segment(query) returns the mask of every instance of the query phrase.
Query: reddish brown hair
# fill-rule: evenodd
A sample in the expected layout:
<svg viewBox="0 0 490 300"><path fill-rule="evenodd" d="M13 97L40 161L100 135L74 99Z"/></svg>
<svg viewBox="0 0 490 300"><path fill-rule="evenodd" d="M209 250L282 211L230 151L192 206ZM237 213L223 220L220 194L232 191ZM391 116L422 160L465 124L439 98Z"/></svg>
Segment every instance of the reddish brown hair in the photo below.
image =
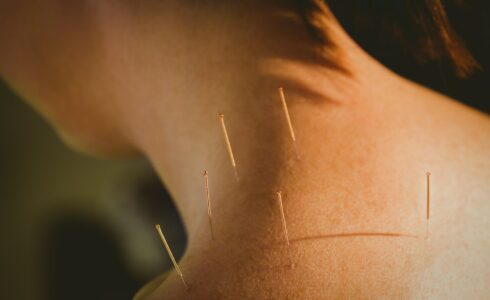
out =
<svg viewBox="0 0 490 300"><path fill-rule="evenodd" d="M456 75L460 77L467 77L476 69L480 68L477 62L467 49L462 40L453 29L450 23L444 6L441 0L392 0L399 3L409 11L411 26L414 27L411 31L416 33L406 33L398 26L394 22L390 23L391 29L414 54L418 61L448 59L454 68ZM299 8L306 23L313 33L318 37L320 41L334 48L336 44L331 41L327 24L334 17L325 0L297 0ZM331 1L336 6L348 6L351 1L341 0L328 0L329 5ZM463 0L452 0L462 5ZM384 5L389 5L386 3L378 3L379 6ZM357 2L368 2L365 0L357 0ZM381 12L379 16L372 16L384 18ZM364 13L358 11L353 13Z"/></svg>

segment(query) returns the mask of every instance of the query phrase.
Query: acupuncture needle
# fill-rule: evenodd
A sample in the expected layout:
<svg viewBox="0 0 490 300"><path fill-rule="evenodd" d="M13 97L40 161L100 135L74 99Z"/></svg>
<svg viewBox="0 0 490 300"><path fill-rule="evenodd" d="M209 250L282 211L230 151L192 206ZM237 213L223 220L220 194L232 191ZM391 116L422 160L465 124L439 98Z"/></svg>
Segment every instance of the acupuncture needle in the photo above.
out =
<svg viewBox="0 0 490 300"><path fill-rule="evenodd" d="M280 210L281 214L283 229L286 240L288 251L290 263L291 268L292 267L294 266L293 262L292 257L290 246L290 242L288 234L283 206L282 195L282 191L277 191L279 192L276 192Z"/></svg>
<svg viewBox="0 0 490 300"><path fill-rule="evenodd" d="M224 119L224 114L220 112L219 116L223 132L227 147L228 152L230 159L234 172L236 181L239 182L239 179L236 164L233 152L229 138L227 130Z"/></svg>
<svg viewBox="0 0 490 300"><path fill-rule="evenodd" d="M426 198L426 238L428 241L429 237L429 232L430 214L430 178L431 174L432 173L428 172L426 174L426 182L427 180L426 187L426 193L427 191Z"/></svg>
<svg viewBox="0 0 490 300"><path fill-rule="evenodd" d="M158 223L155 227L164 245L169 256L170 257L176 271L180 277L187 291L189 290L188 286L185 281L183 275L179 266L175 259L173 254L167 242L163 233L160 225Z"/></svg>
<svg viewBox="0 0 490 300"><path fill-rule="evenodd" d="M214 234L212 218L211 201L209 189L209 177L208 172L206 169L203 173L204 180L205 194L207 203L207 207L208 219L209 224L212 237L213 241L215 239L215 235Z"/></svg>
<svg viewBox="0 0 490 300"><path fill-rule="evenodd" d="M300 158L296 140L295 132L294 131L291 120L284 92L284 90L281 86L278 90L286 119L288 124L289 130L293 143L296 155L298 159Z"/></svg>

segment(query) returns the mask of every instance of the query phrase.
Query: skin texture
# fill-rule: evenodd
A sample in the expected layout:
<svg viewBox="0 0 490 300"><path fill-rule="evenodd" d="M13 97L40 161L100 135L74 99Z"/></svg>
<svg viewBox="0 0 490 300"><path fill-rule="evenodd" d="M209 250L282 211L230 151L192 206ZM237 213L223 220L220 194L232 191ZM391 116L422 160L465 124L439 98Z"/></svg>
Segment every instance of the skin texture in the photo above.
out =
<svg viewBox="0 0 490 300"><path fill-rule="evenodd" d="M490 237L485 229L490 211L490 124L489 117L395 75L370 57L352 41L333 18L326 24L336 47L325 50L309 32L290 2L230 1L204 3L181 1L82 1L77 4L60 1L1 1L0 6L0 75L55 125L64 139L82 151L111 156L138 154L147 156L170 191L182 215L190 242L180 265L191 290L186 291L175 271L147 286L135 299L484 299L488 293ZM301 157L296 157L277 91L278 86L284 87ZM206 202L204 197L202 171L208 169L216 240L212 241L208 226ZM236 183L217 114L224 114L241 181ZM282 190L294 266L290 266L275 191ZM425 239L426 171L431 171L432 210L429 241Z"/></svg>

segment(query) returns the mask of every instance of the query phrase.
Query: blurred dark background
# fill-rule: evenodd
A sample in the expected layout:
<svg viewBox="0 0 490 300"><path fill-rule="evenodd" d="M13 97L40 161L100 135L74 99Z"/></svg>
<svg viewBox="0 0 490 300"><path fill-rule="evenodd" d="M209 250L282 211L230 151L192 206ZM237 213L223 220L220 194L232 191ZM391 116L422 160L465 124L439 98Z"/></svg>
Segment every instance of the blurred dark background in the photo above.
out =
<svg viewBox="0 0 490 300"><path fill-rule="evenodd" d="M152 225L157 222L161 223L177 255L181 255L186 242L181 223L169 196L145 160L113 161L90 158L73 152L65 147L47 124L15 95L6 83L0 83L0 299L130 299L142 284L171 266ZM399 5L387 5L388 1L349 1L349 5L365 14L362 26L345 10L334 8L334 12L350 33L369 52L394 71L426 86L430 87L486 113L490 113L490 23L488 1L447 1L446 6L453 26L482 67L467 79L457 78L448 60L426 61L422 63L384 29L386 22L378 16L388 10L394 20L406 18L401 1L391 1ZM406 25L402 30L410 30L410 24Z"/></svg>
<svg viewBox="0 0 490 300"><path fill-rule="evenodd" d="M185 237L179 218L170 198L145 160L119 161L102 160L81 155L70 150L62 143L48 124L14 94L4 83L0 82L0 299L130 299L142 284L171 266L154 228L155 223L161 223L177 255L181 255L185 245Z"/></svg>

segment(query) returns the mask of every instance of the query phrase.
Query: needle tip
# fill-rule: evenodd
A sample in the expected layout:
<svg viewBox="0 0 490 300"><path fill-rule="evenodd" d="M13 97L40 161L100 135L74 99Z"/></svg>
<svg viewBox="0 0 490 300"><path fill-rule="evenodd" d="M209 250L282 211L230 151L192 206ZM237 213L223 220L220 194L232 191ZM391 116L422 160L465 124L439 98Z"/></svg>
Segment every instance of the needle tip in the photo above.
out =
<svg viewBox="0 0 490 300"><path fill-rule="evenodd" d="M429 172L427 172L426 175L429 176L432 174Z"/></svg>
<svg viewBox="0 0 490 300"><path fill-rule="evenodd" d="M160 224L156 224L155 227L157 229L161 229L161 228Z"/></svg>
<svg viewBox="0 0 490 300"><path fill-rule="evenodd" d="M234 166L234 172L235 178L237 182L240 182L240 180L237 169L236 170L236 166Z"/></svg>
<svg viewBox="0 0 490 300"><path fill-rule="evenodd" d="M189 292L190 288L189 287L185 281L183 277L181 277L182 281L186 291Z"/></svg>

